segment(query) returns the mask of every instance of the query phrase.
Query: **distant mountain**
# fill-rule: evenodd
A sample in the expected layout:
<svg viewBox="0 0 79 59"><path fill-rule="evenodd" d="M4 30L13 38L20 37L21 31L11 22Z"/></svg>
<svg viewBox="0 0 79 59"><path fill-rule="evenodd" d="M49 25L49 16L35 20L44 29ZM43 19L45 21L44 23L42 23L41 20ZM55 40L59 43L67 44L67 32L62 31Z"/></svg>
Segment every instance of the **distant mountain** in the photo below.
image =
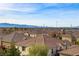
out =
<svg viewBox="0 0 79 59"><path fill-rule="evenodd" d="M28 25L24 25L16 24L4 23L0 23L0 28L10 28L14 27L19 28L39 28L39 26Z"/></svg>

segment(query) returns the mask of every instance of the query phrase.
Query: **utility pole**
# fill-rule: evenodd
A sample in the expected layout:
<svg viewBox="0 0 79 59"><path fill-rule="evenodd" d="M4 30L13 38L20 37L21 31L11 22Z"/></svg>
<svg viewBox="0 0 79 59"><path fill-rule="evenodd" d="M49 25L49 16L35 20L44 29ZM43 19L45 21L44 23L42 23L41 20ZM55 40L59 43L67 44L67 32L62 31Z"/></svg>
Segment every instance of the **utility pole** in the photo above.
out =
<svg viewBox="0 0 79 59"><path fill-rule="evenodd" d="M72 23L71 25L71 35L72 33Z"/></svg>
<svg viewBox="0 0 79 59"><path fill-rule="evenodd" d="M71 27L72 29L72 25L71 23Z"/></svg>
<svg viewBox="0 0 79 59"><path fill-rule="evenodd" d="M43 24L43 27L45 27L45 24Z"/></svg>

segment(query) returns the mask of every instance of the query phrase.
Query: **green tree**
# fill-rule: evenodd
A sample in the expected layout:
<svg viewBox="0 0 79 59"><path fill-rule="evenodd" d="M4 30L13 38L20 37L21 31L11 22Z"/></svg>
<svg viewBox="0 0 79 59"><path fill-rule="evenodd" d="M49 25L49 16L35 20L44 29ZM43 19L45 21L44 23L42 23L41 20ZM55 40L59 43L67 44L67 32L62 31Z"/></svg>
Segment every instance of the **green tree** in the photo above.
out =
<svg viewBox="0 0 79 59"><path fill-rule="evenodd" d="M7 51L6 55L9 56L20 56L20 51L16 48L14 43L11 43L11 47L8 49L7 50Z"/></svg>
<svg viewBox="0 0 79 59"><path fill-rule="evenodd" d="M76 41L76 45L79 45L79 41Z"/></svg>
<svg viewBox="0 0 79 59"><path fill-rule="evenodd" d="M10 48L6 48L2 47L0 49L0 56L20 56L20 51L17 49L13 43L11 43L11 47Z"/></svg>
<svg viewBox="0 0 79 59"><path fill-rule="evenodd" d="M44 45L34 45L30 47L29 50L29 55L32 56L47 56L48 52L48 47L47 47Z"/></svg>
<svg viewBox="0 0 79 59"><path fill-rule="evenodd" d="M5 56L5 52L6 53L1 47L0 49L0 56Z"/></svg>

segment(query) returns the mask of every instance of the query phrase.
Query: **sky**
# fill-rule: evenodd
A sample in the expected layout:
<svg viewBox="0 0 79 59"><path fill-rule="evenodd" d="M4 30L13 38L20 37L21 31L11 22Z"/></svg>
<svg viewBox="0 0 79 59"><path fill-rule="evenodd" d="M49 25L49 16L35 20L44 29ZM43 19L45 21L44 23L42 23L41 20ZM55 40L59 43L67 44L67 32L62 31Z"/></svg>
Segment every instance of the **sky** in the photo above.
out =
<svg viewBox="0 0 79 59"><path fill-rule="evenodd" d="M19 24L34 25L38 26L42 26L57 27L70 27L71 25L74 26L79 26L79 3L0 3L0 23L6 23Z"/></svg>

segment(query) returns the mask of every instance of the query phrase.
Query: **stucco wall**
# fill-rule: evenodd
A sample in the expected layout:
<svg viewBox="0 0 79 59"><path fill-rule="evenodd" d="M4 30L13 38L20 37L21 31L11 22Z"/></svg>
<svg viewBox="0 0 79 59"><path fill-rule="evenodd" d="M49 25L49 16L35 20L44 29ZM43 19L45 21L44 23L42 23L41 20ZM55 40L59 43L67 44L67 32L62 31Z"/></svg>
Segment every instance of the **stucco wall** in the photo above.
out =
<svg viewBox="0 0 79 59"><path fill-rule="evenodd" d="M25 49L26 50L22 51L22 47L20 46L16 46L16 48L18 48L20 50L21 54L20 55L22 56L26 56L30 53L28 51L29 47L25 47Z"/></svg>
<svg viewBox="0 0 79 59"><path fill-rule="evenodd" d="M69 37L62 37L62 40L67 40L71 42L72 42L72 39Z"/></svg>
<svg viewBox="0 0 79 59"><path fill-rule="evenodd" d="M79 41L79 38L77 38L77 41Z"/></svg>

